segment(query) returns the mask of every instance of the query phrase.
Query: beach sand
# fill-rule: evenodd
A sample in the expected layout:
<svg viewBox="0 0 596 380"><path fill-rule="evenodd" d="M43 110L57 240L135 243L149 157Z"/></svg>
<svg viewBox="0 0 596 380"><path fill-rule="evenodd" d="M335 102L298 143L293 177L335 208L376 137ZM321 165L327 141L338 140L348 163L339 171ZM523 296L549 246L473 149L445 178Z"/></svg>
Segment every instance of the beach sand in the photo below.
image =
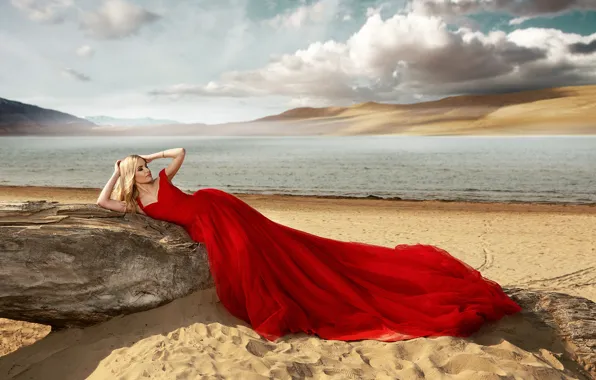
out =
<svg viewBox="0 0 596 380"><path fill-rule="evenodd" d="M469 339L446 337L385 343L370 340L357 342L326 341L302 334L284 337L274 344L263 340L243 322L231 317L218 301L213 289L198 292L155 309L113 319L105 323L84 329L71 329L50 334L47 326L0 319L0 359L0 378L33 379L199 379L203 378L260 379L320 378L325 379L496 379L500 378L537 379L576 378L574 365L561 358L562 347L541 327L532 325L518 315L487 326ZM238 196L273 220L309 232L331 238L391 246L407 243L425 243L439 246L481 271L483 275L505 286L552 290L585 297L596 302L596 234L596 206L509 204L450 202L421 202L253 195ZM0 201L46 200L67 203L94 203L100 189L82 189L27 187L0 187Z"/></svg>

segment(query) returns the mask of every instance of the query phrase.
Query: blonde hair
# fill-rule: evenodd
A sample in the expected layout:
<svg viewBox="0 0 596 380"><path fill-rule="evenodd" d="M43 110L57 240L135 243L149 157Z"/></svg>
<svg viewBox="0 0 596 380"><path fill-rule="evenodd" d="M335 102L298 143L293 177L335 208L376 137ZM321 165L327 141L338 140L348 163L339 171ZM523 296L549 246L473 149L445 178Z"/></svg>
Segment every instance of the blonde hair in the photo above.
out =
<svg viewBox="0 0 596 380"><path fill-rule="evenodd" d="M120 201L124 201L126 204L126 210L136 214L138 209L137 208L136 198L140 195L136 183L135 178L136 168L138 164L138 160L146 161L138 155L134 154L128 156L120 162L119 168L120 176L111 194L111 198Z"/></svg>

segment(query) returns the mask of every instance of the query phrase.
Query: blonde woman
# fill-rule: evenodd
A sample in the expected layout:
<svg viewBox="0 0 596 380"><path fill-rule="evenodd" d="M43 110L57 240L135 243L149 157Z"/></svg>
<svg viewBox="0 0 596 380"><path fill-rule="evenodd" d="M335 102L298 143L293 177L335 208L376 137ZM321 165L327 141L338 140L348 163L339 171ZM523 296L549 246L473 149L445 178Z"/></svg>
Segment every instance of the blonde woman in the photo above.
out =
<svg viewBox="0 0 596 380"><path fill-rule="evenodd" d="M483 277L479 272L440 248L430 245L399 245L393 248L357 242L340 241L314 235L276 223L233 195L213 188L201 189L191 194L181 191L171 182L184 161L186 152L182 147L147 155L131 155L116 163L114 173L100 194L97 205L117 212L139 212L153 218L182 225L194 241L204 243L208 252L210 267L220 300L230 313L248 323L263 337L272 340L289 333L303 332L327 339L342 340L374 339L384 341L392 341L429 336L469 336L484 324L518 312L522 309L505 294L497 283ZM173 158L155 179L147 164L158 158Z"/></svg>

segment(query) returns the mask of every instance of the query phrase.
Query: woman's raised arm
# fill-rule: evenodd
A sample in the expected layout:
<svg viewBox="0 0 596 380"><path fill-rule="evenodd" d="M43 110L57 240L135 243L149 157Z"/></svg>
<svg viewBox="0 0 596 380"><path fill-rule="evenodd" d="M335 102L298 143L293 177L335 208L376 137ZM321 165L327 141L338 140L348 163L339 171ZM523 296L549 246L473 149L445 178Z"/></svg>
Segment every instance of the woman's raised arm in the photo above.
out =
<svg viewBox="0 0 596 380"><path fill-rule="evenodd" d="M173 158L173 161L165 168L165 172L169 180L171 181L178 171L182 164L184 160L186 152L184 148L174 148L147 155L139 155L148 163L156 159L161 158Z"/></svg>
<svg viewBox="0 0 596 380"><path fill-rule="evenodd" d="M110 199L111 194L117 181L118 181L120 176L119 167L120 160L118 160L115 165L114 172L102 190L96 202L97 206L111 210L121 212L126 212L126 202Z"/></svg>

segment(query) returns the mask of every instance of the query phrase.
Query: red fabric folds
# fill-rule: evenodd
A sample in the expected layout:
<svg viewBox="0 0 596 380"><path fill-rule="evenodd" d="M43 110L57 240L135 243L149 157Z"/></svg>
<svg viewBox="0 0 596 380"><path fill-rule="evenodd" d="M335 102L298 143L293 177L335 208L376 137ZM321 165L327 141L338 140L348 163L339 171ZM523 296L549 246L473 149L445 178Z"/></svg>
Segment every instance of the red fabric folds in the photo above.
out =
<svg viewBox="0 0 596 380"><path fill-rule="evenodd" d="M233 195L216 189L202 189L192 194L186 194L170 183L163 169L159 174L160 182L158 202L142 207L149 216L183 225L193 240L206 244L211 269L219 298L230 313L247 322L263 337L272 340L289 333L302 332L314 334L326 339L345 340L374 339L384 341L393 341L428 336L469 336L485 324L522 309L505 294L497 283L482 277L480 273L442 249L429 245L399 245L393 248L355 242L339 241L314 235L276 223Z"/></svg>

